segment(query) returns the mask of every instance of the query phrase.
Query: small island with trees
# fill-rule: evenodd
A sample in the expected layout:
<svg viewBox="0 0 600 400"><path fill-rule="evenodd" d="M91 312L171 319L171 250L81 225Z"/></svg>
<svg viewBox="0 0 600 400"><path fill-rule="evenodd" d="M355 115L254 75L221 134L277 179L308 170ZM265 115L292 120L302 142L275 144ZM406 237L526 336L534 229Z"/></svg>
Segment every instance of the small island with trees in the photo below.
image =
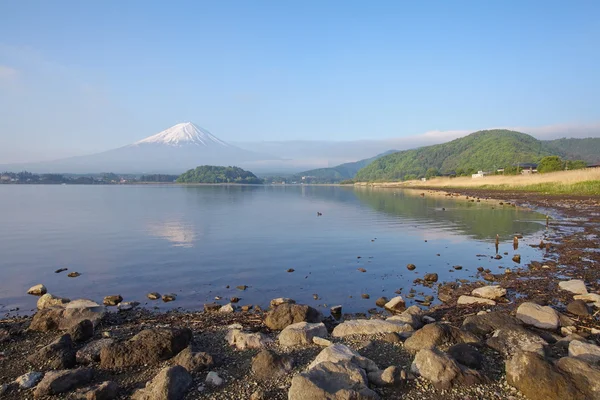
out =
<svg viewBox="0 0 600 400"><path fill-rule="evenodd" d="M246 184L262 184L263 180L259 178L251 172L234 166L223 167L217 166L204 165L193 169L191 169L179 176L176 181L178 183L206 183L210 184L223 183Z"/></svg>

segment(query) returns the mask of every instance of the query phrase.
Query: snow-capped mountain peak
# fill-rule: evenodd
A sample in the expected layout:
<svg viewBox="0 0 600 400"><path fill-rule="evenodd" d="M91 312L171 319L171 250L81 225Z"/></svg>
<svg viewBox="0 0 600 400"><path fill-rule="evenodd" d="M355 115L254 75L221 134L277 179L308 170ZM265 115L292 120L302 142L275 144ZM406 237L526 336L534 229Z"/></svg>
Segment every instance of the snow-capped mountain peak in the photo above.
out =
<svg viewBox="0 0 600 400"><path fill-rule="evenodd" d="M216 145L229 147L230 145L214 136L207 130L197 126L190 122L186 122L175 125L159 133L139 141L135 143L135 145L146 144L159 144L173 146L177 147L187 145L208 146L212 146Z"/></svg>

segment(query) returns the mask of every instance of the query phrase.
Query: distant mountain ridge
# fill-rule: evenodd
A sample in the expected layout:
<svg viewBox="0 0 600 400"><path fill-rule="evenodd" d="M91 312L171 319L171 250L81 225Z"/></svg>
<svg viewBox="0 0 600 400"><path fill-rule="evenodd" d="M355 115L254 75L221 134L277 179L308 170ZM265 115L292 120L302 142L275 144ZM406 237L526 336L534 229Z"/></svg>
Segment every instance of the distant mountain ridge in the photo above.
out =
<svg viewBox="0 0 600 400"><path fill-rule="evenodd" d="M400 180L425 176L428 171L444 174L454 172L458 174L473 172L480 170L490 171L520 163L538 162L543 156L556 155L565 158L569 154L565 148L576 149L575 141L584 139L571 139L567 144L541 141L529 135L519 132L507 130L485 130L476 132L464 137L445 143L397 152L378 159L358 171L355 179L361 181L384 180ZM571 153L572 159L583 159L578 153ZM600 138L592 138L590 143L600 144Z"/></svg>
<svg viewBox="0 0 600 400"><path fill-rule="evenodd" d="M592 164L596 164L600 163L600 138L562 138L543 142L547 144L552 148L556 149L556 151L562 153L566 157L570 159L580 159Z"/></svg>

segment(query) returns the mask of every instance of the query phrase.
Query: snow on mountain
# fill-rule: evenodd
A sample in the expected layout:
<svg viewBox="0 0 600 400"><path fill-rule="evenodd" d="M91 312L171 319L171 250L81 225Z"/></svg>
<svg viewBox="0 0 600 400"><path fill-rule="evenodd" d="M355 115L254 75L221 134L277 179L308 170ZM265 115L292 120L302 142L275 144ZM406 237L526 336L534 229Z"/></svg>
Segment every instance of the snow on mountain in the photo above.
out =
<svg viewBox="0 0 600 400"><path fill-rule="evenodd" d="M230 146L230 145L214 136L207 130L197 126L190 122L185 122L173 126L159 133L134 143L134 145L147 144L162 144L172 146L194 145L201 146L210 146L214 145L225 146Z"/></svg>

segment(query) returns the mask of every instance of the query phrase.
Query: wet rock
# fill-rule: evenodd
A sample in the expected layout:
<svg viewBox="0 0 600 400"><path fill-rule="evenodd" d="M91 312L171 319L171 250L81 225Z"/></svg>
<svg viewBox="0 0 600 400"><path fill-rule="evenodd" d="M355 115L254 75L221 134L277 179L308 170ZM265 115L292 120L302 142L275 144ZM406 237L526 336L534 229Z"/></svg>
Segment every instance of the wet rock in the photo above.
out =
<svg viewBox="0 0 600 400"><path fill-rule="evenodd" d="M94 333L94 328L93 323L89 320L83 320L78 323L70 328L67 333L70 335L72 340L76 342L83 342L93 337Z"/></svg>
<svg viewBox="0 0 600 400"><path fill-rule="evenodd" d="M591 315L590 310L586 303L582 300L574 300L567 305L567 311L572 314L583 317L587 317Z"/></svg>
<svg viewBox="0 0 600 400"><path fill-rule="evenodd" d="M168 293L170 294L166 294L162 295L162 301L164 302L168 302L175 301L177 297L177 295L173 293Z"/></svg>
<svg viewBox="0 0 600 400"><path fill-rule="evenodd" d="M343 322L335 327L332 333L332 337L343 337L351 335L368 335L392 332L404 333L408 332L412 332L415 330L409 324L397 323L376 319L370 320L351 320Z"/></svg>
<svg viewBox="0 0 600 400"><path fill-rule="evenodd" d="M274 308L282 304L294 304L296 303L295 300L288 298L275 298L277 299L272 299L270 302L270 308Z"/></svg>
<svg viewBox="0 0 600 400"><path fill-rule="evenodd" d="M292 268L291 268L286 271L289 273L295 272L296 271Z"/></svg>
<svg viewBox="0 0 600 400"><path fill-rule="evenodd" d="M157 300L161 298L161 295L157 292L152 292L147 294L147 298L151 300Z"/></svg>
<svg viewBox="0 0 600 400"><path fill-rule="evenodd" d="M435 347L445 346L449 346L461 343L478 343L479 339L471 333L459 329L447 324L433 323L424 326L424 327L417 331L409 338L404 342L404 348L409 352L414 354L423 349L427 349Z"/></svg>
<svg viewBox="0 0 600 400"><path fill-rule="evenodd" d="M456 360L459 364L475 369L480 369L482 365L483 359L482 355L475 346L466 343L462 343L450 347L447 352L450 356Z"/></svg>
<svg viewBox="0 0 600 400"><path fill-rule="evenodd" d="M583 394L584 398L596 400L600 399L600 370L591 366L582 360L570 357L564 357L556 362L556 366L563 374L567 376L579 391Z"/></svg>
<svg viewBox="0 0 600 400"><path fill-rule="evenodd" d="M470 385L482 383L483 379L476 371L465 368L461 368L459 364L446 354L437 349L433 348L431 349L422 349L417 353L411 366L411 371L420 375L431 382L438 389L447 389L459 385Z"/></svg>
<svg viewBox="0 0 600 400"><path fill-rule="evenodd" d="M316 336L312 338L312 342L315 344L319 346L326 347L330 346L333 344L330 340L320 337Z"/></svg>
<svg viewBox="0 0 600 400"><path fill-rule="evenodd" d="M190 329L186 328L159 328L143 330L128 341L113 344L103 348L100 354L101 368L118 368L146 364L153 365L170 358L174 356L187 347L192 338L192 333Z"/></svg>
<svg viewBox="0 0 600 400"><path fill-rule="evenodd" d="M526 324L542 329L556 330L559 325L559 315L555 310L548 306L543 306L530 302L525 302L519 306L516 313L516 317Z"/></svg>
<svg viewBox="0 0 600 400"><path fill-rule="evenodd" d="M384 304L385 309L386 309L393 313L398 313L403 311L407 308L405 302L401 296L397 296L393 298L388 302Z"/></svg>
<svg viewBox="0 0 600 400"><path fill-rule="evenodd" d="M569 343L568 351L569 357L580 359L592 364L600 363L600 347L596 345L581 341L574 340Z"/></svg>
<svg viewBox="0 0 600 400"><path fill-rule="evenodd" d="M78 272L72 272L67 275L67 276L71 278L75 278L80 276L81 274Z"/></svg>
<svg viewBox="0 0 600 400"><path fill-rule="evenodd" d="M368 271L364 268L358 268L357 270L360 272L366 272Z"/></svg>
<svg viewBox="0 0 600 400"><path fill-rule="evenodd" d="M238 290L242 290L243 291L247 289L249 287L246 285L240 285L236 287Z"/></svg>
<svg viewBox="0 0 600 400"><path fill-rule="evenodd" d="M76 352L76 362L80 364L87 364L100 361L100 353L102 349L109 346L115 342L114 339L108 338L92 341Z"/></svg>
<svg viewBox="0 0 600 400"><path fill-rule="evenodd" d="M513 262L520 263L521 261L521 256L518 254L517 254L513 256L512 259Z"/></svg>
<svg viewBox="0 0 600 400"><path fill-rule="evenodd" d="M509 357L521 351L533 352L544 356L544 347L549 344L544 339L532 332L520 326L510 325L509 326L496 330L492 336L487 340L486 344L491 348L495 349L506 357Z"/></svg>
<svg viewBox="0 0 600 400"><path fill-rule="evenodd" d="M583 280L571 280L567 281L561 281L558 285L560 289L564 290L577 295L584 295L588 293L587 289Z"/></svg>
<svg viewBox="0 0 600 400"><path fill-rule="evenodd" d="M222 313L232 313L235 311L233 306L231 303L227 303L229 304L223 305L223 306L219 308L219 312Z"/></svg>
<svg viewBox="0 0 600 400"><path fill-rule="evenodd" d="M423 279L428 282L437 282L438 280L438 274L436 273L426 273Z"/></svg>
<svg viewBox="0 0 600 400"><path fill-rule="evenodd" d="M218 312L221 307L222 306L216 303L207 303L203 305L204 311L205 312Z"/></svg>
<svg viewBox="0 0 600 400"><path fill-rule="evenodd" d="M37 367L53 369L63 369L72 368L76 363L75 352L73 348L73 343L69 334L65 334L60 337L50 344L42 348L31 355L27 359L31 364Z"/></svg>
<svg viewBox="0 0 600 400"><path fill-rule="evenodd" d="M37 302L37 309L39 310L55 306L62 306L70 301L71 299L58 297L48 293L46 293L39 298Z"/></svg>
<svg viewBox="0 0 600 400"><path fill-rule="evenodd" d="M178 355L173 358L173 364L182 366L191 373L198 372L209 368L214 365L213 357L209 354L204 352L193 352L191 346L188 346L187 348L181 351Z"/></svg>
<svg viewBox="0 0 600 400"><path fill-rule="evenodd" d="M42 284L38 284L28 289L27 294L39 296L41 296L47 293L47 288Z"/></svg>
<svg viewBox="0 0 600 400"><path fill-rule="evenodd" d="M302 322L317 323L321 322L323 318L320 312L310 306L285 303L280 305L268 312L265 318L265 325L273 330L283 330L285 327L294 323Z"/></svg>
<svg viewBox="0 0 600 400"><path fill-rule="evenodd" d="M380 297L380 298L376 300L375 304L379 307L384 307L385 305L388 301L387 297Z"/></svg>
<svg viewBox="0 0 600 400"><path fill-rule="evenodd" d="M34 398L41 398L50 395L55 395L67 392L81 386L85 385L91 381L93 377L93 369L83 368L79 369L53 371L47 372L41 382L37 386L34 392Z"/></svg>
<svg viewBox="0 0 600 400"><path fill-rule="evenodd" d="M122 303L123 299L121 295L112 295L104 297L103 302L104 305L109 306L117 306L121 301Z"/></svg>
<svg viewBox="0 0 600 400"><path fill-rule="evenodd" d="M239 350L264 348L267 344L272 342L272 339L263 334L259 332L253 333L246 333L239 329L230 329L226 335L225 339L231 346L235 346Z"/></svg>
<svg viewBox="0 0 600 400"><path fill-rule="evenodd" d="M455 282L452 282L439 286L438 291L438 299L443 302L446 303L450 302L453 300L455 291L459 286L459 284Z"/></svg>
<svg viewBox="0 0 600 400"><path fill-rule="evenodd" d="M60 268L56 270L55 269L55 273L60 273L68 270L68 268Z"/></svg>
<svg viewBox="0 0 600 400"><path fill-rule="evenodd" d="M135 301L131 302L123 302L119 303L117 307L119 311L127 311L131 310L136 307L139 306L140 303Z"/></svg>
<svg viewBox="0 0 600 400"><path fill-rule="evenodd" d="M224 381L216 372L212 371L207 374L205 381L209 385L217 387L220 386L224 383Z"/></svg>
<svg viewBox="0 0 600 400"><path fill-rule="evenodd" d="M186 369L178 365L171 367L166 367L159 372L146 387L135 392L132 396L132 400L174 400L183 399L185 395L192 383L192 378Z"/></svg>
<svg viewBox="0 0 600 400"><path fill-rule="evenodd" d="M416 268L417 267L413 264L408 264L407 267L408 270L411 271L415 270Z"/></svg>
<svg viewBox="0 0 600 400"><path fill-rule="evenodd" d="M81 299L74 300L66 304L62 307L51 307L40 310L34 315L29 327L30 330L45 332L55 330L67 330L76 325L80 322L87 319L91 321L95 326L101 321L105 314L105 307L98 304L90 300Z"/></svg>
<svg viewBox="0 0 600 400"><path fill-rule="evenodd" d="M263 350L252 359L252 366L251 368L254 375L261 380L268 380L277 378L291 371L293 367L293 360L288 356L283 356L268 350Z"/></svg>
<svg viewBox="0 0 600 400"><path fill-rule="evenodd" d="M496 285L494 286L486 286L478 288L472 291L471 295L483 298L493 300L497 300L505 296L506 296L507 290Z"/></svg>
<svg viewBox="0 0 600 400"><path fill-rule="evenodd" d="M478 315L469 316L464 319L462 326L462 329L480 336L485 336L493 332L498 329L514 326L520 326L522 322L506 313L500 312L491 312Z"/></svg>
<svg viewBox="0 0 600 400"><path fill-rule="evenodd" d="M496 302L492 300L485 298L484 298L463 295L458 298L457 304L460 305L480 305L495 306Z"/></svg>
<svg viewBox="0 0 600 400"><path fill-rule="evenodd" d="M540 355L532 352L519 352L508 360L505 365L507 382L525 395L529 400L562 400L566 399L583 400L583 396L575 387L570 380L566 378L552 365Z"/></svg>
<svg viewBox="0 0 600 400"><path fill-rule="evenodd" d="M323 323L314 323L301 322L289 325L282 330L278 337L279 343L283 346L294 346L313 343L312 342L313 337L318 336L320 337L327 336L327 329Z"/></svg>
<svg viewBox="0 0 600 400"><path fill-rule="evenodd" d="M496 280L495 276L494 275L490 273L487 273L483 275L483 279L489 282L492 282Z"/></svg>
<svg viewBox="0 0 600 400"><path fill-rule="evenodd" d="M362 295L361 293L361 298L366 299L370 299L370 295L368 294L363 293Z"/></svg>
<svg viewBox="0 0 600 400"><path fill-rule="evenodd" d="M25 374L18 377L14 382L19 385L20 388L25 389L30 389L34 387L41 381L45 374L41 372L30 372Z"/></svg>
<svg viewBox="0 0 600 400"><path fill-rule="evenodd" d="M120 389L118 385L114 382L110 381L106 381L99 384L79 389L71 396L70 395L70 400L111 400L117 398Z"/></svg>

